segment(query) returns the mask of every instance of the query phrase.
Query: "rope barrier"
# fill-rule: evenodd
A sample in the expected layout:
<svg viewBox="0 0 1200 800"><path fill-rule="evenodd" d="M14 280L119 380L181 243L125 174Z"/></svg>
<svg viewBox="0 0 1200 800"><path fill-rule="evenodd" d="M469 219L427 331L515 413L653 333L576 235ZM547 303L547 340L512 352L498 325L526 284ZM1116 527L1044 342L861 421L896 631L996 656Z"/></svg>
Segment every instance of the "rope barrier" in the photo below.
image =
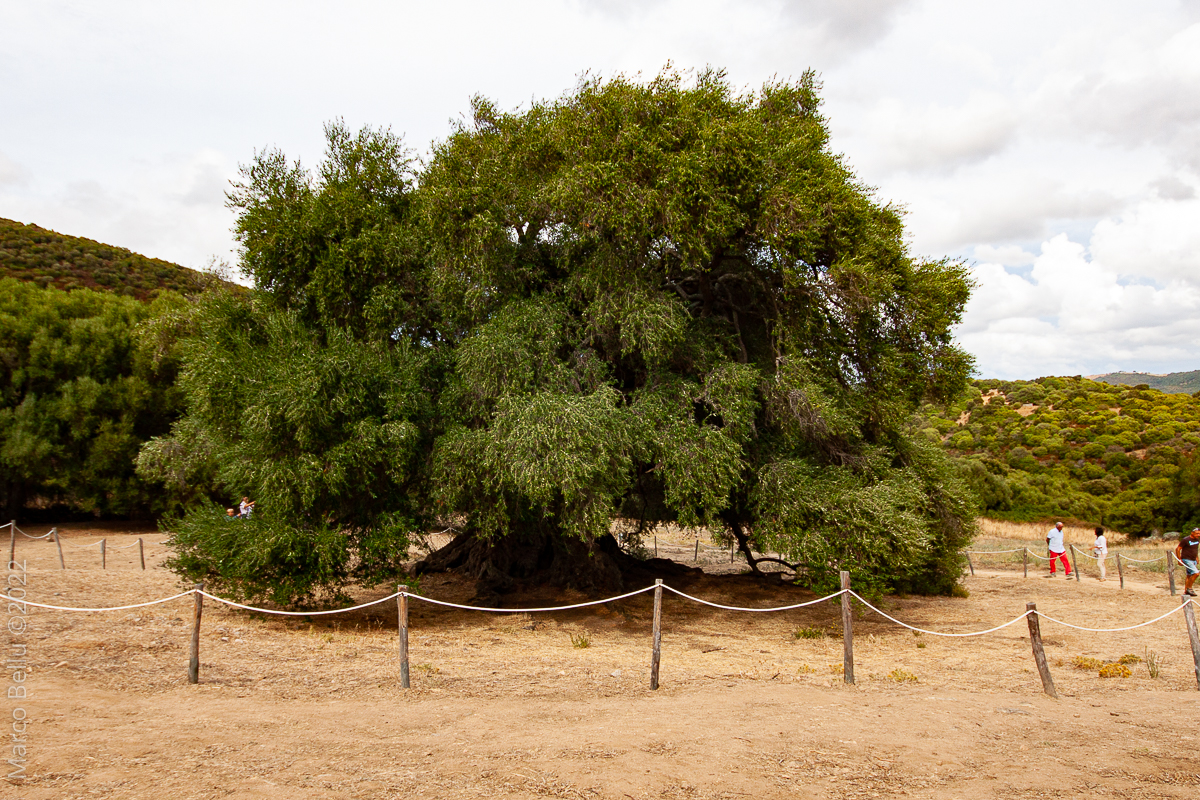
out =
<svg viewBox="0 0 1200 800"><path fill-rule="evenodd" d="M396 592L386 597L351 607L339 609L320 611L293 612L260 608L242 604L210 594L202 590L193 589L186 594L197 593L214 601L238 608L261 613L288 616L312 616L345 613L369 607L394 599L402 594L402 592Z"/></svg>
<svg viewBox="0 0 1200 800"><path fill-rule="evenodd" d="M1039 612L1039 616L1048 621L1073 629L1088 632L1119 632L1131 630L1147 626L1155 623L1180 611L1187 605L1192 604L1192 600L1188 598L1186 603L1181 604L1170 611L1152 620L1129 626L1117 628L1089 628L1075 625L1058 620L1043 613Z"/></svg>
<svg viewBox="0 0 1200 800"><path fill-rule="evenodd" d="M1122 558L1124 561L1138 563L1155 563L1160 560L1164 560L1167 556L1162 556L1152 559L1148 560L1144 560L1134 559L1126 555L1122 554Z"/></svg>
<svg viewBox="0 0 1200 800"><path fill-rule="evenodd" d="M947 637L966 637L979 636L992 633L1017 623L1026 618L1032 611L1027 611L1007 623L982 631L963 633L947 633L928 630L909 625L887 614L874 606L852 590L847 590L849 594L876 613L892 622L910 630L917 631L924 634Z"/></svg>
<svg viewBox="0 0 1200 800"><path fill-rule="evenodd" d="M797 604L786 606L767 608L753 608L730 606L711 602L687 594L665 584L663 588L675 594L697 603L716 608L726 610L748 612L769 612L790 610L813 605L841 596L847 590L842 590L818 599Z"/></svg>
<svg viewBox="0 0 1200 800"><path fill-rule="evenodd" d="M84 549L94 547L99 545L106 540L102 540L90 544L84 545L78 545L69 541L65 541L62 543L74 548L78 549ZM113 549L119 549L114 547Z"/></svg>
<svg viewBox="0 0 1200 800"><path fill-rule="evenodd" d="M39 540L48 538L53 535L54 531L52 530L41 536L35 536L24 531L11 522L8 526L22 535L30 539Z"/></svg>
<svg viewBox="0 0 1200 800"><path fill-rule="evenodd" d="M402 596L440 606L475 611L498 613L541 613L570 610L609 603L652 591L656 588L652 585L641 589L604 599L562 606L531 608L501 608L472 606L434 599L406 591L395 592L385 597L351 607L320 611L286 611L257 607L239 603L201 590L191 589L172 596L139 603L112 607L72 607L47 604L0 594L0 598L47 610L87 613L136 609L165 603L197 593L209 599L229 606L260 613L287 616L316 616L346 613L374 606ZM752 608L721 605L692 596L664 584L663 588L689 600L708 606L727 610L749 612L771 612L791 610L828 601L846 593L880 616L907 629L935 636L960 638L986 635L1003 629L1019 622L1032 612L1028 611L1010 621L986 630L962 633L951 633L929 630L910 625L882 611L852 590L842 590L814 600L792 605L768 608ZM1037 611L1040 617L1065 627L1088 632L1122 632L1154 624L1178 612L1186 605L1195 603L1189 598L1187 602L1156 618L1129 626L1114 628L1090 628L1067 623Z"/></svg>
<svg viewBox="0 0 1200 800"><path fill-rule="evenodd" d="M605 599L563 606L536 608L501 608L479 607L459 604L435 599L407 592L400 593L410 598L445 607L449 607L467 610L498 613L539 613L574 609L599 605L623 599L654 590L655 586L651 585L641 589ZM663 589L671 588L664 584Z"/></svg>
<svg viewBox="0 0 1200 800"><path fill-rule="evenodd" d="M995 551L963 551L970 554L1003 554L1021 552L1024 548L1007 550Z"/></svg>
<svg viewBox="0 0 1200 800"><path fill-rule="evenodd" d="M94 608L82 607L67 607L51 605L23 599L15 598L4 593L0 596L9 601L45 609L70 612L101 612L134 609L160 604L194 594L194 589L173 596L136 604L113 607L98 607Z"/></svg>

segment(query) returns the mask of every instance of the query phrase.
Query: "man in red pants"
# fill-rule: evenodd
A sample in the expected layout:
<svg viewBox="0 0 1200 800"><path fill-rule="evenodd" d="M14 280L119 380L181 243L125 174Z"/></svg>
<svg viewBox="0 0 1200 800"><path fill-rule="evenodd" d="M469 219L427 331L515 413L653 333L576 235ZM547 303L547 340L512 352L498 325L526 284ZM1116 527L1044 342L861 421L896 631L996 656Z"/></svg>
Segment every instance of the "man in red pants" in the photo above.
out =
<svg viewBox="0 0 1200 800"><path fill-rule="evenodd" d="M1056 560L1061 559L1066 577L1071 577L1071 568L1066 556L1062 521L1057 523L1047 534L1047 543L1050 555L1050 579L1056 575Z"/></svg>

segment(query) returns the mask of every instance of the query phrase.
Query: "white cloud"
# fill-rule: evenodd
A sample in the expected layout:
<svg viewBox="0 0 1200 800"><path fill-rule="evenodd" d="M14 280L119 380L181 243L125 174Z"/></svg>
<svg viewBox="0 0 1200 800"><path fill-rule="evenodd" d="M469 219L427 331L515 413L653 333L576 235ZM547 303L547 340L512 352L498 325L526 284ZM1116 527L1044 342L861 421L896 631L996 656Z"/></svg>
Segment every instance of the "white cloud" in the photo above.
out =
<svg viewBox="0 0 1200 800"><path fill-rule="evenodd" d="M1124 276L1145 278L1161 284L1183 284L1200 287L1200 200L1194 199L1177 201L1147 200L1122 216L1103 220L1096 227L1090 247L1095 257Z"/></svg>
<svg viewBox="0 0 1200 800"><path fill-rule="evenodd" d="M26 168L10 159L2 152L0 152L0 188L7 185L16 186L22 186L29 182L29 172Z"/></svg>
<svg viewBox="0 0 1200 800"><path fill-rule="evenodd" d="M1195 188L1174 175L1168 175L1151 182L1150 186L1158 196L1166 200L1188 200L1196 197Z"/></svg>
<svg viewBox="0 0 1200 800"><path fill-rule="evenodd" d="M0 214L192 265L232 254L231 213L223 207L225 183L257 148L272 145L312 165L323 153L322 123L340 116L351 126L390 125L422 153L479 92L508 109L569 90L582 72L655 75L668 60L681 69L726 68L735 87L797 77L811 66L820 72L835 148L884 201L905 206L910 246L920 256L972 257L980 284L961 332L985 375L1025 376L1122 368L1155 371L1200 367L1200 340L1195 329L1200 219L1200 5L1172 0L1091 0L980 2L933 0L519 0L503 4L457 0L423 4L349 0L335 7L312 0L212 1L199 6L114 0L101 7L78 3L0 3Z"/></svg>
<svg viewBox="0 0 1200 800"><path fill-rule="evenodd" d="M1006 245L996 246L988 244L975 246L973 255L976 260L980 262L1010 267L1020 267L1033 265L1036 255L1017 245Z"/></svg>
<svg viewBox="0 0 1200 800"><path fill-rule="evenodd" d="M1013 139L1019 127L1020 111L1012 102L997 93L974 93L961 105L950 107L934 103L918 106L886 98L869 113L869 125L877 132L878 148L874 158L863 165L867 168L950 171L961 165L978 161L1000 153Z"/></svg>
<svg viewBox="0 0 1200 800"><path fill-rule="evenodd" d="M1009 272L999 263L979 263L973 272L978 283L958 335L963 345L987 366L986 376L1012 378L1049 374L1091 374L1113 370L1173 371L1195 362L1195 343L1200 335L1200 284L1178 280L1162 286L1128 283L1120 271L1089 252L1085 247L1060 235L1044 243L1028 278Z"/></svg>
<svg viewBox="0 0 1200 800"><path fill-rule="evenodd" d="M173 154L142 163L125 174L122 181L78 180L22 200L23 213L11 215L23 222L30 222L64 233L122 246L149 256L163 258L198 270L214 258L231 262L235 255L229 232L233 219L225 204L224 191L236 173L234 162L213 151L204 150L189 154ZM11 197L0 191L0 208L12 202Z"/></svg>

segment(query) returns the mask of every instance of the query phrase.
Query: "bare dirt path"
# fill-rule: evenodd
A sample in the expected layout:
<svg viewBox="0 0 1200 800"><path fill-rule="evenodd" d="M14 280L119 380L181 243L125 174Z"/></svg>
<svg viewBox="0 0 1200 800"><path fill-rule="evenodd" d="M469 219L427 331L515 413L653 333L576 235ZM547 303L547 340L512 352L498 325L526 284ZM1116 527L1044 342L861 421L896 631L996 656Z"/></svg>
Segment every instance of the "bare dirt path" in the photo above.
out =
<svg viewBox="0 0 1200 800"><path fill-rule="evenodd" d="M26 777L0 784L2 798L400 798L423 797L767 798L1186 797L1200 784L1194 756L1197 687L1181 614L1134 632L1091 634L1042 623L1060 701L1042 695L1023 623L984 637L960 640L914 635L864 611L855 618L857 686L843 685L837 608L829 604L778 614L734 614L666 598L661 690L647 690L650 600L643 596L582 612L502 616L413 605L413 690L398 689L394 608L389 605L341 618L278 620L206 605L200 686L185 683L191 599L131 612L72 615L28 609L22 634L7 633L9 661L14 643L26 645L28 698L5 700L4 723L19 709L28 716ZM889 598L884 610L910 623L944 632L979 630L1014 618L1030 599L1051 616L1092 627L1114 627L1155 617L1179 605L1150 579L1121 593L1111 582L1049 580L989 569L965 580L970 598ZM77 529L63 543L82 544L109 536L109 570L81 548L60 571L52 542L19 542L29 598L68 605L110 605L167 596L181 587L162 567L162 535L144 532L149 570L140 571L132 535ZM764 578L701 577L685 590L716 601L761 606L797 602L813 595ZM1104 679L1072 666L1077 657L1104 660L1153 653L1166 661L1158 679L1136 662L1129 678ZM461 602L472 590L451 577L431 576L422 591ZM355 593L360 600L386 595L382 589Z"/></svg>

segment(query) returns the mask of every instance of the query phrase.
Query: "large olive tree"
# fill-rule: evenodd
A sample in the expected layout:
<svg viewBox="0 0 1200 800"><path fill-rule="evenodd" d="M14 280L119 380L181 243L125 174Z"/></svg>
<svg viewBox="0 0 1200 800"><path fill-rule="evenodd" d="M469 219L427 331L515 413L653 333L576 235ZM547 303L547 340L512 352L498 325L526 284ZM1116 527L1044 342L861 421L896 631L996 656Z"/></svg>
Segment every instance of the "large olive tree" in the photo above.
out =
<svg viewBox="0 0 1200 800"><path fill-rule="evenodd" d="M560 538L601 541L617 518L641 526L669 519L733 535L753 567L752 546L778 551L812 583L828 583L835 568L849 568L859 581L943 592L952 585L971 518L966 492L937 450L901 435L902 425L922 398L950 398L963 388L972 361L950 341L971 286L962 265L914 260L906 250L900 213L875 201L831 148L813 77L739 96L717 72L687 82L670 72L649 83L591 80L557 101L512 114L476 99L474 119L439 145L421 179L422 210L430 232L434 291L455 339L453 376L441 400L445 429L435 444L436 496L446 509L464 514L469 534L510 551L498 565L476 555L467 560L481 577L529 568L527 548ZM604 558L592 556L592 570L609 575ZM452 549L431 565L460 557Z"/></svg>
<svg viewBox="0 0 1200 800"><path fill-rule="evenodd" d="M666 74L646 84L623 79L584 81L573 93L519 112L504 112L478 98L473 117L437 146L419 174L390 134L365 131L356 140L338 126L330 128L330 154L316 179L278 154L262 153L233 195L245 266L273 311L316 333L298 341L401 352L406 375L420 375L394 399L420 433L401 449L406 518L441 516L464 524L452 546L426 560L422 569L465 568L479 580L481 594L502 591L523 577L586 589L618 587L636 564L610 536L615 523L636 533L659 521L706 526L717 536L732 536L755 569L752 551L770 548L812 585L827 585L838 567L855 573L857 582L909 590L948 591L958 573L957 551L970 532L968 494L937 449L902 435L904 421L924 398L949 398L962 388L972 363L950 340L969 293L969 279L960 264L915 259L906 251L900 214L877 201L830 148L813 76L737 95L720 73ZM191 393L195 410L217 401L213 393ZM264 452L255 466L264 476L279 466ZM398 398L418 390L425 404ZM356 529L383 525L360 517Z"/></svg>

